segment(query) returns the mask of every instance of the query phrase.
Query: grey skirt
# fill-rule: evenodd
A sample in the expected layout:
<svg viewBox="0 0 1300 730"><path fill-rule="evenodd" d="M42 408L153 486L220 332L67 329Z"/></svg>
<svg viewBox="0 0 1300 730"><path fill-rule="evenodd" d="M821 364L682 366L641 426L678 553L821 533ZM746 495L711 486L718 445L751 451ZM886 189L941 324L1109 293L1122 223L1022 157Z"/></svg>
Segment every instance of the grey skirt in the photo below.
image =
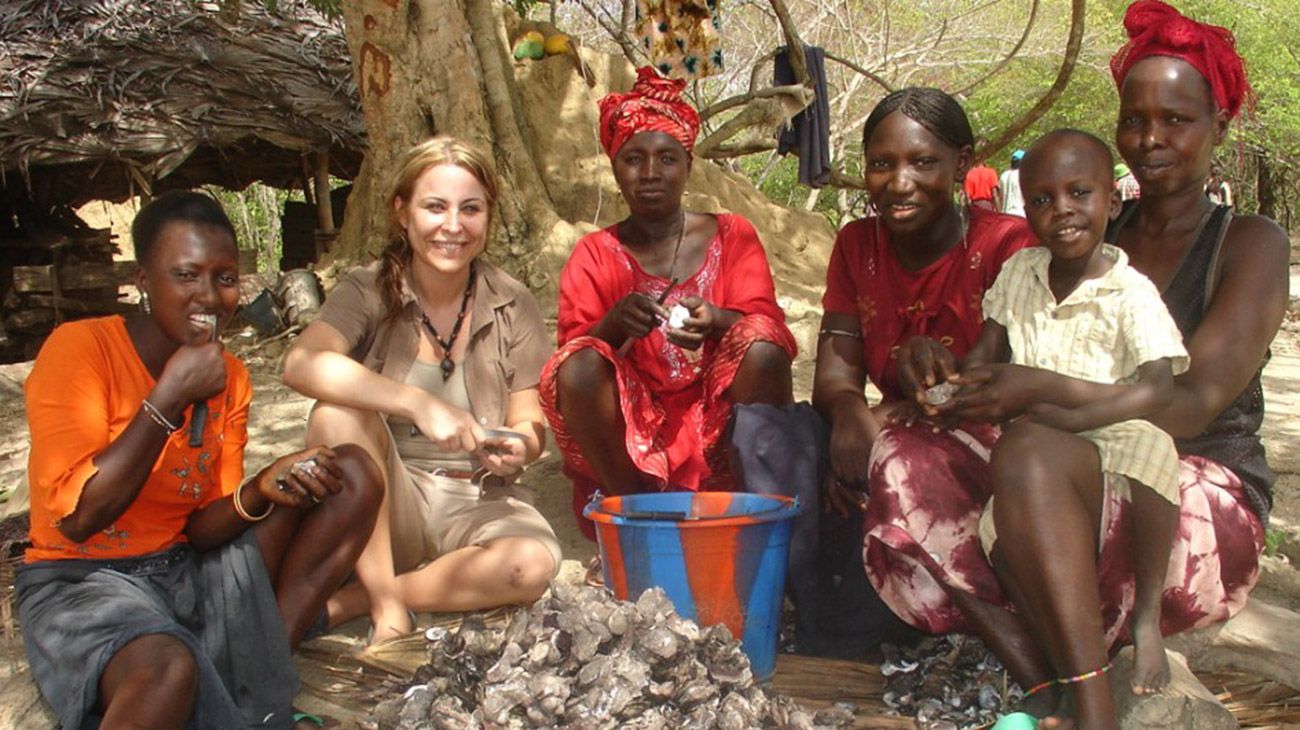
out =
<svg viewBox="0 0 1300 730"><path fill-rule="evenodd" d="M19 566L15 582L18 612L27 655L34 679L65 730L99 727L98 687L101 674L111 657L127 643L146 634L168 634L183 643L191 651L198 669L198 687L188 729L290 728L291 704L300 686L283 623L256 539L251 530L221 548L198 554L185 544L138 558L103 560L84 559L45 561Z"/></svg>

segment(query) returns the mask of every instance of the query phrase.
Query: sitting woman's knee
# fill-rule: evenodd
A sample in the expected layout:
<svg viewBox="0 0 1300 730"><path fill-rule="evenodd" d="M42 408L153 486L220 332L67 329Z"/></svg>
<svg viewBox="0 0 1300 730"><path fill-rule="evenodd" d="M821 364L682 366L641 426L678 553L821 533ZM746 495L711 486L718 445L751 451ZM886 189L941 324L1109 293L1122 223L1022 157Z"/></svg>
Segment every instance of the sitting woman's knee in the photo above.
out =
<svg viewBox="0 0 1300 730"><path fill-rule="evenodd" d="M309 445L343 442L365 438L372 441L382 438L381 433L386 430L382 420L377 412L325 402L318 401L311 409L308 416L307 441Z"/></svg>
<svg viewBox="0 0 1300 730"><path fill-rule="evenodd" d="M575 352L565 359L559 367L556 378L561 399L566 395L576 395L588 392L599 383L613 379L613 367L597 350L586 348Z"/></svg>
<svg viewBox="0 0 1300 730"><path fill-rule="evenodd" d="M753 342L747 351L740 368L754 372L761 377L787 380L791 379L791 360L787 352L777 344L765 341Z"/></svg>
<svg viewBox="0 0 1300 730"><path fill-rule="evenodd" d="M731 387L731 395L734 401L740 403L766 403L779 406L792 402L792 366L790 357L784 349L775 343L764 341L756 341L749 347L741 363Z"/></svg>
<svg viewBox="0 0 1300 730"><path fill-rule="evenodd" d="M132 685L154 696L167 698L192 697L197 690L198 670L195 658L189 648L176 637L163 634L149 634L137 638L123 646L111 660L105 671L105 679L113 684L112 690L113 694L127 685Z"/></svg>
<svg viewBox="0 0 1300 730"><path fill-rule="evenodd" d="M512 590L531 599L539 598L546 590L555 572L556 565L554 555L541 541L533 539L521 539L513 542L506 573Z"/></svg>

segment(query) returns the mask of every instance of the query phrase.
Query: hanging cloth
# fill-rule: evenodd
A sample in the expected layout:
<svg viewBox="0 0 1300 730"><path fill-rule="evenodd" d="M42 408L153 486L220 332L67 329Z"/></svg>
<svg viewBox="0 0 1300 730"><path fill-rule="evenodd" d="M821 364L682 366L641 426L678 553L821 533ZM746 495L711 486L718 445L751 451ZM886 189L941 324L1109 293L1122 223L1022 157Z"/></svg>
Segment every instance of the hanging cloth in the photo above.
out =
<svg viewBox="0 0 1300 730"><path fill-rule="evenodd" d="M777 151L783 155L795 150L799 160L798 181L815 189L820 188L831 182L830 135L829 122L830 114L825 69L825 57L823 49L813 46L805 46L806 69L814 84L815 98L807 107L792 118L790 124L780 134ZM774 86L784 86L798 83L789 60L787 48L780 48L774 62Z"/></svg>
<svg viewBox="0 0 1300 730"><path fill-rule="evenodd" d="M637 0L634 31L655 67L665 76L688 80L704 78L723 71L723 57L719 33L720 19L718 0Z"/></svg>

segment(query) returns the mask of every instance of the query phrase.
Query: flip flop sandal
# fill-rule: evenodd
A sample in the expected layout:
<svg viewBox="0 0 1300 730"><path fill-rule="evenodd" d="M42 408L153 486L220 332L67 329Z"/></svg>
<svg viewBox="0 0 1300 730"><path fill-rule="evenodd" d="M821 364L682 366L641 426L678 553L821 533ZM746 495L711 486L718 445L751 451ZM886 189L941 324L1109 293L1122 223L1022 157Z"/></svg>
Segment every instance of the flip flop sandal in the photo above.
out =
<svg viewBox="0 0 1300 730"><path fill-rule="evenodd" d="M323 728L327 725L325 719L319 716L300 711L294 711L291 717L291 721L295 725L303 721L307 721L313 724L317 727Z"/></svg>
<svg viewBox="0 0 1300 730"><path fill-rule="evenodd" d="M1035 730L1038 726L1039 719L1027 713L1021 712L1013 712L999 718L996 723L992 726L991 730Z"/></svg>
<svg viewBox="0 0 1300 730"><path fill-rule="evenodd" d="M601 558L598 553L587 562L583 581L585 585L593 587L605 587L605 583Z"/></svg>

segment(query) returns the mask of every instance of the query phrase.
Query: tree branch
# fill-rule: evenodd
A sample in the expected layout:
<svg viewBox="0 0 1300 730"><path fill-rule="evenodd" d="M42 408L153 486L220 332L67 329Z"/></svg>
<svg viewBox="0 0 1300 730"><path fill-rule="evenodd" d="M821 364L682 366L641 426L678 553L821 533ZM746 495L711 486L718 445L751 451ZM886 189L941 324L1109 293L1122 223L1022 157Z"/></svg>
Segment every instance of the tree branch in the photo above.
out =
<svg viewBox="0 0 1300 730"><path fill-rule="evenodd" d="M577 5L593 19L620 48L625 58L635 67L644 65L645 60L639 50L626 33L626 26L627 18L632 6L630 0L625 0L622 11L621 27L616 28L605 18L589 5L588 0L577 0Z"/></svg>
<svg viewBox="0 0 1300 730"><path fill-rule="evenodd" d="M1031 30L1035 23L1037 13L1039 6L1039 0L1032 0L1028 19L1019 39L1006 56L982 76L971 82L963 88L952 93L953 97L963 98L973 90L987 81L992 77L1002 72L1009 63L1020 51L1028 39Z"/></svg>
<svg viewBox="0 0 1300 730"><path fill-rule="evenodd" d="M760 152L774 150L777 144L775 140L751 140L747 142L733 145L722 144L702 152L696 151L696 158L713 160L739 157Z"/></svg>
<svg viewBox="0 0 1300 730"><path fill-rule="evenodd" d="M895 89L890 83L878 75L853 62L833 54L827 51L823 53L827 59L837 62L858 73L874 82L881 87L888 93L892 93Z"/></svg>
<svg viewBox="0 0 1300 730"><path fill-rule="evenodd" d="M808 104L813 95L812 91L801 85L768 88L755 94L762 97L751 99L743 109L696 145L695 152L697 156L714 159L712 153L723 147L724 142L746 129L757 128L768 134L768 138L762 140L758 150L771 149L775 144L771 138L774 132ZM753 147L744 145L726 147L730 150Z"/></svg>
<svg viewBox="0 0 1300 730"><path fill-rule="evenodd" d="M1040 118L1053 106L1063 93L1077 64L1084 32L1085 10L1085 0L1071 0L1071 24L1065 53L1055 81L1034 106L1019 119L1010 125L990 141L978 147L974 153L975 160L982 161L994 152L998 151Z"/></svg>
<svg viewBox="0 0 1300 730"><path fill-rule="evenodd" d="M787 54L797 82L805 86L811 87L812 83L807 70L805 50L805 45L796 31L794 22L783 0L770 0L786 41Z"/></svg>
<svg viewBox="0 0 1300 730"><path fill-rule="evenodd" d="M702 123L706 121L717 114L745 104L753 100L790 95L804 100L804 107L810 100L811 92L799 85L787 85L789 86L769 87L751 92L736 95L715 103L699 112Z"/></svg>

